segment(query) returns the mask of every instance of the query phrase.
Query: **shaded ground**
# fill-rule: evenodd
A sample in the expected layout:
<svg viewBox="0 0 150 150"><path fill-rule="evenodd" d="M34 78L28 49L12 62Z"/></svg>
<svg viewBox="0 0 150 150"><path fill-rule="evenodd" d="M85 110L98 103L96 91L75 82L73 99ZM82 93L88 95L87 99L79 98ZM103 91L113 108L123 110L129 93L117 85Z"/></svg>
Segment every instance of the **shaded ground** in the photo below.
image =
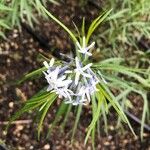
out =
<svg viewBox="0 0 150 150"><path fill-rule="evenodd" d="M36 124L32 120L36 114L32 113L27 114L21 117L19 122L15 122L10 128L7 135L5 134L4 130L8 120L13 113L29 98L46 83L41 79L34 81L29 81L20 86L15 86L11 83L16 79L19 79L23 74L41 66L40 61L37 56L38 56L39 52L45 53L49 53L53 49L58 49L62 52L66 53L68 49L73 48L69 43L68 37L63 31L63 30L54 23L50 21L49 22L45 22L41 25L36 25L35 29L38 35L44 35L44 41L50 46L46 47L43 45L39 44L39 42L33 39L33 36L24 29L22 31L14 30L8 33L8 41L1 41L0 44L0 140L4 140L6 144L10 149L25 150L29 150L31 149L36 150L53 149L64 150L68 149L81 150L88 150L92 149L90 140L86 147L83 145L84 141L86 127L88 126L90 119L90 108L85 108L76 136L75 141L73 145L71 145L70 140L71 135L68 131L72 128L74 118L74 114L70 114L70 120L67 125L65 129L65 133L60 133L58 129L55 129L49 140L45 140L42 134L42 139L38 142L36 135ZM127 128L124 134L119 131L115 130L114 123L115 118L113 113L110 117L111 122L109 124L109 131L108 135L103 133L103 125L101 128L101 135L96 142L97 149L133 149L146 150L150 149L150 135L147 133L144 134L145 139L141 143L139 136L135 139ZM97 10L92 6L87 5L83 10L74 2L68 0L65 5L59 6L49 6L51 11L64 21L63 22L68 26L73 27L72 20L80 25L82 16L86 14L86 18L90 21L97 13ZM48 125L52 120L57 108L57 105L59 105L59 101L53 106L44 123L44 128L42 133L46 132ZM136 132L139 134L139 126L133 124Z"/></svg>

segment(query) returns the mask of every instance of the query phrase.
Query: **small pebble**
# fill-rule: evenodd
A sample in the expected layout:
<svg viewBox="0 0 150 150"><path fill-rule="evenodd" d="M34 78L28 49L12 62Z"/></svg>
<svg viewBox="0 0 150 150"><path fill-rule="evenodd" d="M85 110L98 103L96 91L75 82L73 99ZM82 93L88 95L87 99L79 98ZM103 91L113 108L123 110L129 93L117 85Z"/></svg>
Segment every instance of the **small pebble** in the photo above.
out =
<svg viewBox="0 0 150 150"><path fill-rule="evenodd" d="M109 146L110 144L110 143L106 141L107 142L104 142L105 147L106 146Z"/></svg>
<svg viewBox="0 0 150 150"><path fill-rule="evenodd" d="M44 145L44 150L49 150L50 149L50 145L49 144L45 144L47 145Z"/></svg>
<svg viewBox="0 0 150 150"><path fill-rule="evenodd" d="M14 107L14 103L13 102L9 102L9 107L12 108Z"/></svg>
<svg viewBox="0 0 150 150"><path fill-rule="evenodd" d="M22 125L18 125L17 128L18 132L19 131L23 130L24 127Z"/></svg>
<svg viewBox="0 0 150 150"><path fill-rule="evenodd" d="M35 148L31 145L29 149L32 150Z"/></svg>

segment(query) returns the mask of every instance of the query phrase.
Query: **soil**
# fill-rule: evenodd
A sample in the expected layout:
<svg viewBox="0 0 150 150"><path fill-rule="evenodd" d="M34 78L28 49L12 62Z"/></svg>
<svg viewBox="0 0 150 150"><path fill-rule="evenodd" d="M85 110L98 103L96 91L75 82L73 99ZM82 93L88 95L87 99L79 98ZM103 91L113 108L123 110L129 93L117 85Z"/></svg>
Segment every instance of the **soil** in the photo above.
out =
<svg viewBox="0 0 150 150"><path fill-rule="evenodd" d="M44 122L44 129L43 129L41 138L38 142L37 137L36 124L33 119L37 115L32 112L24 115L11 126L6 135L5 128L11 116L20 108L21 108L22 104L44 86L47 83L42 79L27 81L21 85L17 86L13 84L16 79L20 79L24 74L42 66L42 64L39 58L39 52L51 54L54 49L61 51L63 53L69 53L69 49L73 48L67 34L57 25L52 21L45 21L41 19L42 23L35 26L34 31L38 35L43 37L45 44L41 43L41 41L37 39L23 27L22 30L15 29L7 33L8 40L0 40L0 140L4 141L6 146L11 150L83 150L92 150L91 139L86 146L83 145L86 132L86 128L88 125L91 117L91 113L89 108L84 108L84 115L82 115L80 123L73 144L71 144L70 138L71 136L69 132L73 125L73 121L68 121L64 134L60 132L58 127L54 129L52 134L49 139L45 139L45 135L43 133L47 133L48 124L53 120L57 107L58 109L59 101L51 109L46 118ZM140 126L131 121L137 135L136 139L131 133L130 130L126 127L124 132L116 129L115 124L115 115L113 111L109 117L108 135L104 133L103 122L101 122L101 133L96 141L96 149L99 150L115 149L144 150L150 150L150 134L145 131L144 134L144 139L142 142L140 139ZM81 9L77 1L71 1L67 0L64 4L59 6L49 5L49 10L59 18L63 21L63 23L71 28L74 28L72 21L74 21L80 27L82 20L83 15L89 23L99 12L95 7L91 5L87 5ZM140 98L133 95L135 106L135 110L141 111L139 105L141 105L135 102ZM70 113L70 120L74 120L74 115ZM137 111L132 111L136 114ZM2 149L0 146L0 150Z"/></svg>

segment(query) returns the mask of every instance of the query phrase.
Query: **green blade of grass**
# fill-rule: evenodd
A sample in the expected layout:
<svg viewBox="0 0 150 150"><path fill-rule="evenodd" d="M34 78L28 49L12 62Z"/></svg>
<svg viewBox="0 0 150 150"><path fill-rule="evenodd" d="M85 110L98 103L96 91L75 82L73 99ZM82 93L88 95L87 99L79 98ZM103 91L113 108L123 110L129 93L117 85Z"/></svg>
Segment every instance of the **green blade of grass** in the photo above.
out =
<svg viewBox="0 0 150 150"><path fill-rule="evenodd" d="M0 4L0 11L12 11L12 8L6 6L2 4Z"/></svg>
<svg viewBox="0 0 150 150"><path fill-rule="evenodd" d="M5 20L1 19L0 20L0 26L6 29L10 29L10 27L6 22Z"/></svg>
<svg viewBox="0 0 150 150"><path fill-rule="evenodd" d="M100 92L98 92L97 91L96 96L98 102L97 109L95 113L95 115L92 120L88 128L88 131L85 138L84 144L86 144L89 137L91 133L91 132L95 125L99 117L100 113L100 109L104 99L104 95Z"/></svg>
<svg viewBox="0 0 150 150"><path fill-rule="evenodd" d="M79 105L77 109L77 112L75 121L72 133L71 142L73 142L75 133L77 129L78 123L81 115L82 109L82 105Z"/></svg>
<svg viewBox="0 0 150 150"><path fill-rule="evenodd" d="M47 113L49 108L55 100L56 100L57 96L54 92L51 96L51 97L48 98L47 101L46 105L45 105L40 114L40 120L38 124L38 139L40 139L40 134L42 126L42 124Z"/></svg>
<svg viewBox="0 0 150 150"><path fill-rule="evenodd" d="M92 118L93 116L93 119L96 114L97 107L96 100L94 95L92 95ZM92 130L92 144L93 150L95 150L95 135L96 129L96 125L95 125Z"/></svg>
<svg viewBox="0 0 150 150"><path fill-rule="evenodd" d="M49 129L48 128L47 138L49 138L51 132L53 128L54 128L61 118L65 113L68 107L68 105L63 102L62 102L59 108L58 109L57 113L56 113L54 121L51 123Z"/></svg>
<svg viewBox="0 0 150 150"><path fill-rule="evenodd" d="M127 123L131 131L136 138L136 135L131 125L122 109L119 103L118 103L113 95L106 85L102 84L100 85L102 86L98 85L98 89L100 89L100 90L111 104L112 104L113 107L119 115L124 122Z"/></svg>
<svg viewBox="0 0 150 150"><path fill-rule="evenodd" d="M63 131L67 121L69 117L70 111L71 113L72 105L73 104L69 104L69 105L66 112L63 122L61 124L61 131Z"/></svg>
<svg viewBox="0 0 150 150"><path fill-rule="evenodd" d="M30 99L27 101L26 102L22 108L13 115L10 119L8 126L6 127L6 131L7 130L11 123L18 118L23 114L26 112L30 112L29 111L34 109L42 105L47 99L47 98L51 96L51 93L45 92L43 92L45 91L41 92L39 96L39 93L38 93Z"/></svg>
<svg viewBox="0 0 150 150"><path fill-rule="evenodd" d="M42 68L32 71L32 72L25 75L24 76L22 79L17 81L17 84L20 84L26 80L32 78L37 77L37 75L41 75L43 71L47 70L46 67L42 67Z"/></svg>
<svg viewBox="0 0 150 150"><path fill-rule="evenodd" d="M73 42L77 42L77 40L73 33L61 22L53 15L48 11L47 10L44 6L41 5L42 10L53 20L61 26L70 36L73 41Z"/></svg>
<svg viewBox="0 0 150 150"><path fill-rule="evenodd" d="M101 15L94 20L91 24L88 30L86 41L86 43L88 43L91 36L96 29L104 20L110 13L112 10L112 9L108 11L106 11Z"/></svg>

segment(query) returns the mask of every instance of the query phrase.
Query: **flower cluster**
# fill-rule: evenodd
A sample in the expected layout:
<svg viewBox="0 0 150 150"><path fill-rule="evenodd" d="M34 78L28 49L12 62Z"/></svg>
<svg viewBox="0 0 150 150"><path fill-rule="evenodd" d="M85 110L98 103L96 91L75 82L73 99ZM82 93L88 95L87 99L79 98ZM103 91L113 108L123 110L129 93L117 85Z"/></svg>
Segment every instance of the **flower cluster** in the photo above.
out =
<svg viewBox="0 0 150 150"><path fill-rule="evenodd" d="M47 89L47 91L55 92L55 93L59 95L59 97L64 99L65 101L65 103L72 103L73 105L84 104L85 104L91 100L91 95L98 90L96 87L96 86L99 81L95 74L91 69L92 63L86 64L88 65L83 65L83 62L77 57L75 57L74 61L70 62L69 64L65 64L65 66L54 66L54 59L52 58L49 64L45 60L44 64L47 69L47 71L43 71L43 72L45 75L45 77L49 85ZM83 37L83 42L82 47L79 43L79 42L76 43L78 50L79 53L85 57L86 56L90 56L92 55L89 50L93 47L95 43L93 42L90 46L86 47L85 37Z"/></svg>

